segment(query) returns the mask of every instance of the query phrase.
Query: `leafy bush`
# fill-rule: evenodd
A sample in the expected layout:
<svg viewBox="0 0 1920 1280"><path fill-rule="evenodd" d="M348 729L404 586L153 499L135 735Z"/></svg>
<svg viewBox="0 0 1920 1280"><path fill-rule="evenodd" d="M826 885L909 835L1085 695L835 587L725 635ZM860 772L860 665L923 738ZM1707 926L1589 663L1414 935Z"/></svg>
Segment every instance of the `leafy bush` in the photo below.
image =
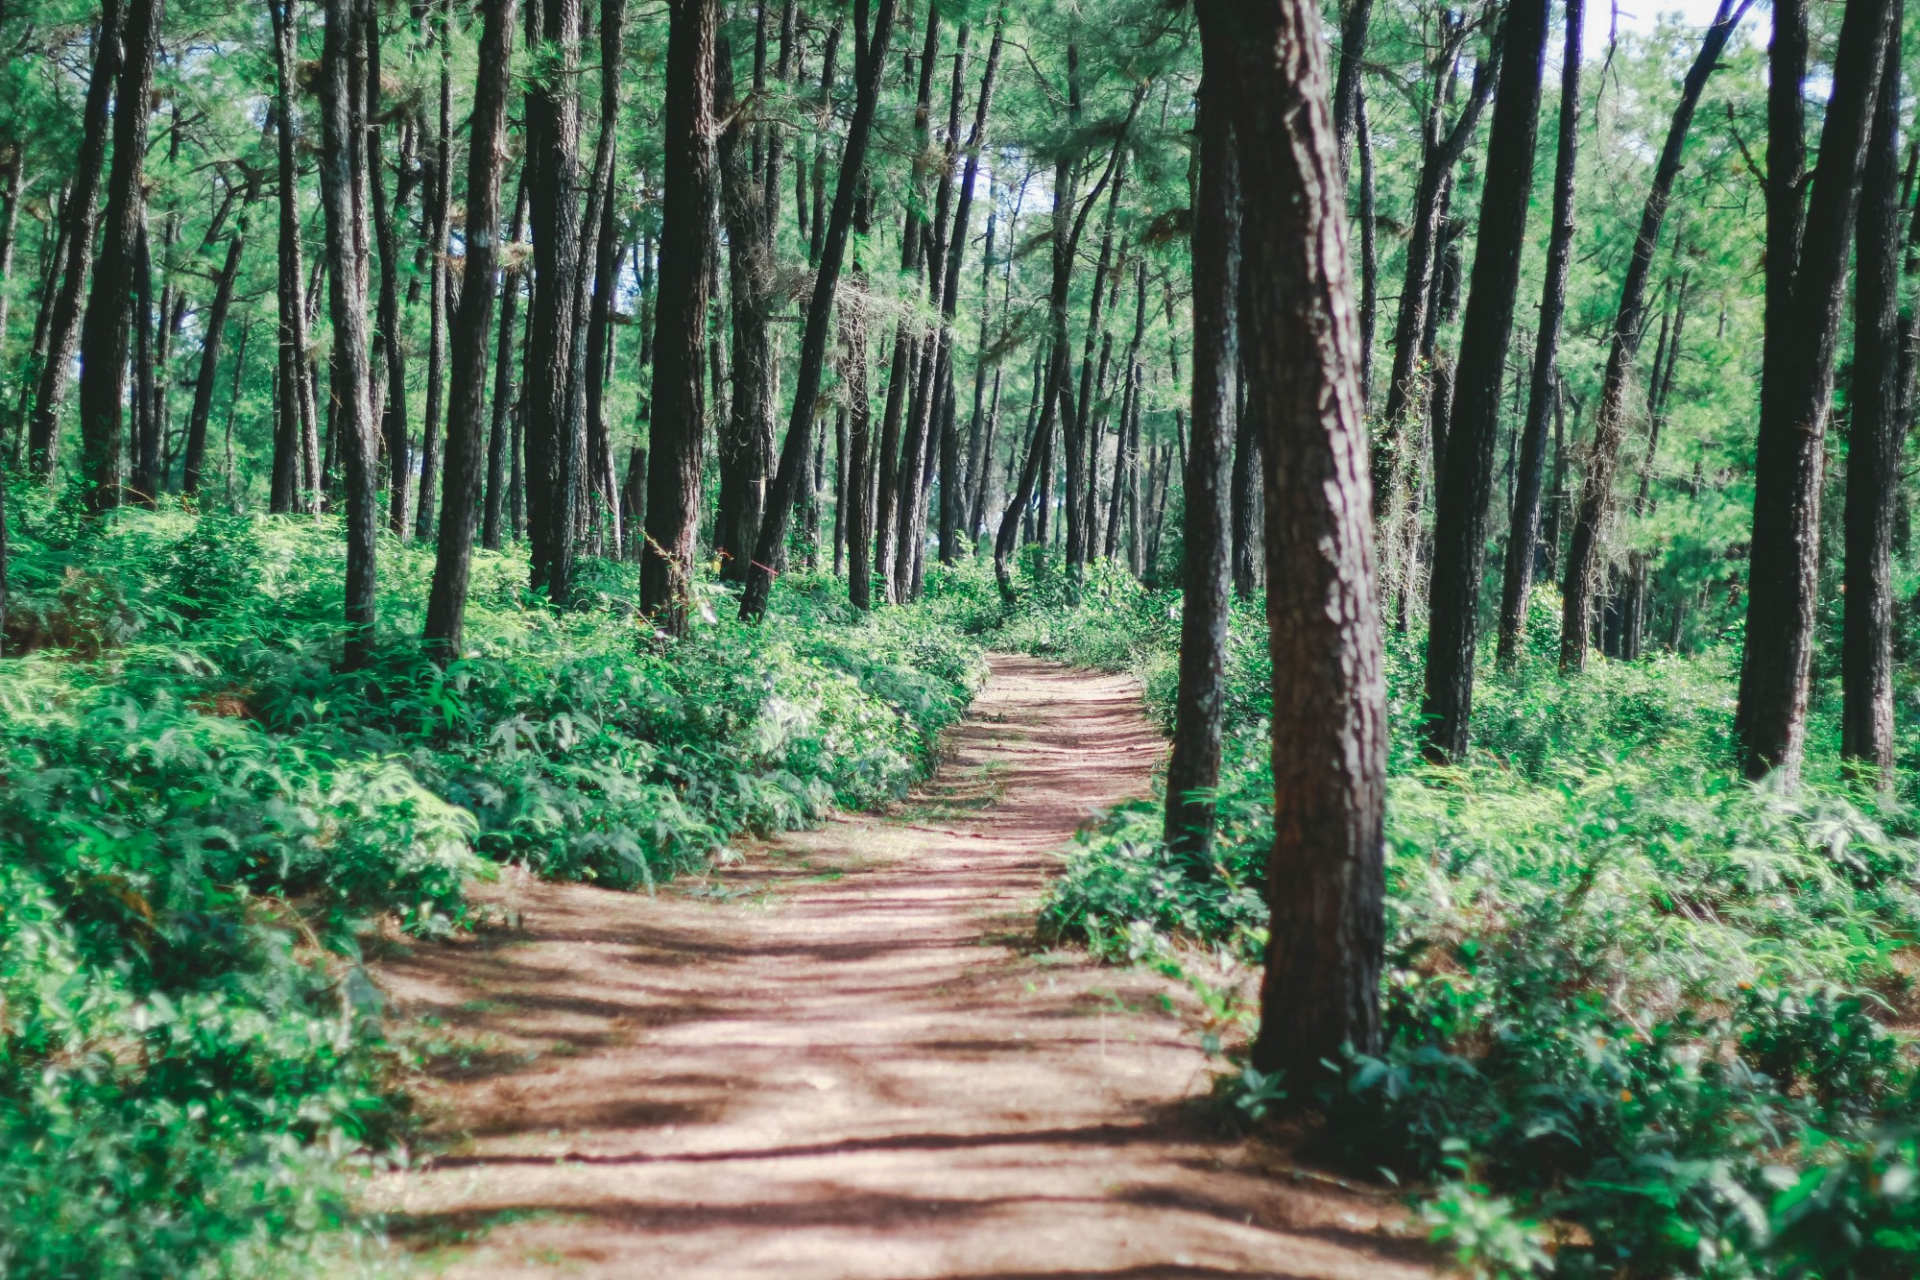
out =
<svg viewBox="0 0 1920 1280"><path fill-rule="evenodd" d="M1845 786L1830 758L1810 763L1811 784L1790 795L1731 774L1732 655L1725 650L1625 664L1595 659L1586 673L1563 678L1554 666L1558 605L1541 591L1518 670L1479 672L1473 759L1445 771L1423 765L1414 746L1422 654L1405 636L1389 637L1390 751L1386 1043L1381 1055L1329 1064L1325 1078L1279 1085L1318 1106L1325 1152L1360 1170L1387 1169L1430 1185L1421 1213L1464 1270L1480 1275L1911 1276L1920 1253L1920 1064L1903 1029L1912 1019L1910 942L1920 928L1920 844L1909 809ZM1122 805L1074 848L1043 912L1043 929L1083 940L1107 959L1157 962L1184 941L1258 962L1265 945L1264 872L1271 827L1264 636L1253 611L1234 617L1219 840L1207 865L1176 859L1159 841L1159 804ZM1011 614L1002 638L1031 650L1141 675L1156 713L1171 716L1176 601L1096 573L1075 602L1063 589Z"/></svg>
<svg viewBox="0 0 1920 1280"><path fill-rule="evenodd" d="M860 614L839 603L828 579L789 576L766 626L704 620L689 639L667 644L631 612L631 568L589 561L583 574L592 606L558 618L522 596L523 560L479 554L465 658L441 670L414 643L432 566L428 552L382 541L381 653L368 670L336 672L342 551L337 523L132 512L98 523L21 489L8 652L0 677L0 1272L10 1275L230 1275L337 1266L325 1232L350 1220L342 1171L387 1149L410 1123L378 993L359 965L361 941L385 920L424 937L471 926L464 885L507 861L556 877L647 887L711 857L740 831L790 828L898 795L930 765L935 735L961 713L982 671L978 647L927 611ZM732 614L715 598L702 616Z"/></svg>

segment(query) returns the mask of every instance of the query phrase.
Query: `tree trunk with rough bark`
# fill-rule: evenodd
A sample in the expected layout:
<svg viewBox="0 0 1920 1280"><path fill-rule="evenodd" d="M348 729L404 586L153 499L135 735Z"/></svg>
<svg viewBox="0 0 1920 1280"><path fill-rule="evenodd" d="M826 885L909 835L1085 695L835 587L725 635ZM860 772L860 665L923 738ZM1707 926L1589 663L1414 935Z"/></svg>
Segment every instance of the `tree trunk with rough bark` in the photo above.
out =
<svg viewBox="0 0 1920 1280"><path fill-rule="evenodd" d="M506 145L506 124L516 0L485 0L469 147L464 236L466 251L460 301L452 326L445 485L435 567L428 602L424 639L439 656L450 658L460 653L474 533L481 498L485 372L500 244L500 192Z"/></svg>
<svg viewBox="0 0 1920 1280"><path fill-rule="evenodd" d="M1786 253L1794 238L1777 234L1774 209L1793 202L1796 221L1801 197L1796 164L1775 162L1770 136L1769 186L1795 183L1791 192L1769 193L1769 298L1761 388L1746 632L1735 726L1745 771L1754 778L1779 770L1787 786L1797 781L1803 750L1820 553L1820 508L1825 436L1840 310L1871 125L1889 36L1888 6L1875 0L1848 0L1834 60L1833 86L1822 129L1818 169L1813 173L1787 299L1775 299L1774 255ZM1770 84L1797 98L1802 91L1801 75L1784 82L1783 75L1804 65L1804 44L1793 31L1804 31L1802 0L1776 0L1776 21L1792 22L1774 46L1781 59L1770 64ZM1782 102L1769 119L1798 131L1798 112ZM1800 153L1798 136L1783 139L1789 156Z"/></svg>
<svg viewBox="0 0 1920 1280"><path fill-rule="evenodd" d="M700 513L705 407L702 357L708 336L709 268L717 247L712 212L717 192L714 159L714 45L718 17L716 0L670 0L665 117L664 193L650 429L646 539L642 557L641 606L660 629L672 635L684 634Z"/></svg>
<svg viewBox="0 0 1920 1280"><path fill-rule="evenodd" d="M1240 349L1252 411L1264 430L1269 630L1273 677L1273 766L1276 825L1267 888L1272 920L1253 1061L1263 1071L1280 1072L1302 1098L1326 1060L1379 1050L1384 929L1385 692L1369 510L1367 444L1358 389L1358 355L1341 205L1342 184L1330 118L1319 8L1302 0L1200 0L1202 42L1225 44L1237 63L1232 88L1243 208Z"/></svg>
<svg viewBox="0 0 1920 1280"><path fill-rule="evenodd" d="M122 402L125 390L129 308L144 225L144 157L162 0L128 0L114 103L113 152L108 176L106 206L101 219L100 244L80 336L79 412L82 443L80 474L87 510L98 513L121 504Z"/></svg>
<svg viewBox="0 0 1920 1280"><path fill-rule="evenodd" d="M1566 0L1553 212L1524 423L1521 430L1503 578L1497 657L1504 667L1517 662L1541 528L1541 500L1548 422L1555 396L1555 368L1576 227L1574 206L1578 149L1581 42L1585 0Z"/></svg>
<svg viewBox="0 0 1920 1280"><path fill-rule="evenodd" d="M1472 276L1454 379L1445 469L1438 483L1423 710L1427 755L1438 762L1463 760L1468 745L1481 586L1486 562L1485 524L1491 493L1502 389L1520 273L1532 179L1550 0L1511 0L1504 24L1500 82L1494 106Z"/></svg>

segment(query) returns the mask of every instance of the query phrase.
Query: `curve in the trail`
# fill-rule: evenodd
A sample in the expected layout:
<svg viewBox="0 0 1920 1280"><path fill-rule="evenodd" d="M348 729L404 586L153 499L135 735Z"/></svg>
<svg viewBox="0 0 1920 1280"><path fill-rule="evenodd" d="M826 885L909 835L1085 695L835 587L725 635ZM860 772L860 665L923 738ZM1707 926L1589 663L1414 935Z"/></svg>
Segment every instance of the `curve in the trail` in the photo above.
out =
<svg viewBox="0 0 1920 1280"><path fill-rule="evenodd" d="M1428 1275L1421 1246L1404 1238L1395 1201L1268 1171L1274 1154L1209 1132L1186 1100L1207 1088L1208 1066L1167 982L1032 946L1033 908L1060 847L1090 812L1145 790L1162 748L1129 681L1001 655L933 784L895 814L848 817L768 844L705 885L639 895L518 881L498 891L524 922L518 933L419 951L384 968L408 1011L443 1021L458 1044L434 1089L447 1153L374 1187L400 1241L440 1273L459 1276L777 1277L781 1280L929 1277L1411 1277Z"/></svg>

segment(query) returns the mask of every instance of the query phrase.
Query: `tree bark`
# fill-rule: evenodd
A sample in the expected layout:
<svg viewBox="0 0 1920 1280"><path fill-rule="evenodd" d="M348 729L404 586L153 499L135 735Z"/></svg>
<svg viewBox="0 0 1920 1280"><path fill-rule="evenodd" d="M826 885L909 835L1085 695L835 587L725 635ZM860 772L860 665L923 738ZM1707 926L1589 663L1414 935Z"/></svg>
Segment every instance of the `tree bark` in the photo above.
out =
<svg viewBox="0 0 1920 1280"><path fill-rule="evenodd" d="M620 104L620 77L626 0L602 0L599 40L601 53L600 132L594 171L597 215L594 228L594 269L588 306L583 389L587 462L590 474L585 488L591 499L590 524L597 532L605 526L606 537L596 532L596 546L611 545L616 556L623 540L621 503L609 426L605 415L605 390L611 365L613 306L622 251L620 224L614 209L618 180L616 158Z"/></svg>
<svg viewBox="0 0 1920 1280"><path fill-rule="evenodd" d="M723 210L727 225L729 282L732 305L733 395L719 441L719 500L714 543L722 581L745 582L763 510L775 449L774 362L770 321L775 281L772 242L776 224L769 223L766 196L751 170L745 144L750 115L734 97L731 44L722 34L716 55L716 96L720 116L729 122L718 140ZM770 148L769 158L777 163L778 151Z"/></svg>
<svg viewBox="0 0 1920 1280"><path fill-rule="evenodd" d="M1877 785L1889 790L1894 782L1893 608L1891 590L1892 543L1899 495L1901 453L1908 421L1901 415L1899 281L1901 197L1898 158L1899 45L1888 41L1866 162L1859 220L1854 319L1854 348L1847 449L1841 735L1842 758L1871 767ZM1893 0L1892 31L1902 30L1903 4Z"/></svg>
<svg viewBox="0 0 1920 1280"><path fill-rule="evenodd" d="M406 538L411 476L411 445L407 403L406 353L402 340L399 286L400 260L396 222L402 221L411 183L404 130L394 200L389 204L385 188L382 130L376 125L368 137L369 200L380 267L380 280L374 337L380 360L374 374L377 383L384 373L384 401L378 422L385 450L388 482L388 528L397 538ZM378 109L380 46L377 26L369 33L369 102Z"/></svg>
<svg viewBox="0 0 1920 1280"><path fill-rule="evenodd" d="M1356 133L1361 127L1362 72L1373 0L1348 0L1341 22L1341 40L1332 96L1332 117L1342 186L1348 181L1351 154Z"/></svg>
<svg viewBox="0 0 1920 1280"><path fill-rule="evenodd" d="M1714 20L1686 77L1649 190L1613 324L1610 349L1595 421L1595 435L1563 572L1563 609L1560 662L1563 670L1576 670L1584 666L1601 531L1611 507L1614 478L1626 424L1626 382L1642 337L1647 282L1688 130L1704 86L1751 0L1721 0ZM1776 245L1789 252L1768 233L1770 272Z"/></svg>
<svg viewBox="0 0 1920 1280"><path fill-rule="evenodd" d="M80 339L81 367L79 401L82 448L80 475L87 509L98 514L121 503L122 404L125 388L129 306L144 221L144 156L162 0L129 0L114 104L113 147L98 259L94 268Z"/></svg>
<svg viewBox="0 0 1920 1280"><path fill-rule="evenodd" d="M664 192L649 452L646 542L642 555L641 606L660 629L672 635L684 634L700 512L705 402L701 365L708 327L708 269L716 250L712 211L717 193L714 160L714 46L717 22L716 0L671 0L665 112Z"/></svg>
<svg viewBox="0 0 1920 1280"><path fill-rule="evenodd" d="M756 622L764 615L771 591L774 565L785 539L786 526L807 460L806 449L819 390L838 279L845 254L857 194L861 186L885 58L895 13L895 0L876 0L869 29L869 0L855 0L856 46L855 70L856 102L843 152L831 214L811 297L799 355L794 403L773 488L761 526L752 570L743 593L740 617Z"/></svg>
<svg viewBox="0 0 1920 1280"><path fill-rule="evenodd" d="M581 20L580 0L546 0L528 7L529 45L543 43L551 64L546 75L529 80L526 98L526 151L531 168L530 217L535 266L523 390L527 520L531 547L531 586L557 608L568 606L576 548L575 508L584 464L571 413L573 326L583 261L578 150L580 122L576 86ZM688 72L685 49L673 65L680 77L669 85L669 125L680 123L682 132L669 131L669 162L692 164L692 157L675 155L690 141L684 132L686 105L675 101L676 91L685 92ZM678 0L672 13L675 27L685 26L684 8L708 13L711 0ZM704 291L698 280L691 286L702 303L699 316L686 318L704 334ZM704 277L705 256L676 268ZM677 210L692 193L678 192L671 181L666 189ZM692 365L698 379L698 355Z"/></svg>
<svg viewBox="0 0 1920 1280"><path fill-rule="evenodd" d="M1817 594L1824 439L1845 274L1889 30L1887 4L1848 0L1834 63L1833 92L1828 102L1788 298L1776 309L1772 258L1792 243L1788 237L1775 238L1773 192L1769 202L1769 301L1763 361L1746 631L1735 730L1747 776L1758 778L1778 769L1786 786L1796 783L1802 757ZM1805 55L1793 36L1800 0L1777 0L1775 11L1787 39L1774 42L1782 61L1770 64L1770 83L1800 94L1801 79L1781 81L1786 64ZM1795 181L1794 165L1774 162L1770 144L1769 186ZM1782 106L1778 121L1797 114ZM1791 197L1797 208L1800 197L1797 181Z"/></svg>
<svg viewBox="0 0 1920 1280"><path fill-rule="evenodd" d="M377 505L374 440L368 381L364 212L366 151L362 148L364 71L373 14L353 0L325 0L325 37L318 77L322 120L322 149L319 166L321 194L327 229L327 289L333 335L332 386L335 417L345 472L340 500L347 523L344 666L353 670L364 664L374 639L376 571Z"/></svg>
<svg viewBox="0 0 1920 1280"><path fill-rule="evenodd" d="M1361 183L1358 205L1361 273L1358 330L1361 363L1360 371L1363 406L1371 401L1373 351L1377 311L1378 258L1376 244L1377 221L1375 168L1370 124L1367 114L1365 96L1361 93L1357 103L1357 135L1360 157Z"/></svg>
<svg viewBox="0 0 1920 1280"><path fill-rule="evenodd" d="M80 334L82 294L93 262L100 179L105 163L109 124L109 105L121 73L123 54L123 8L121 0L103 0L94 64L83 109L81 141L62 214L62 228L66 243L65 267L50 310L44 357L37 371L36 392L28 426L28 463L31 472L47 483L53 479L58 463L59 416Z"/></svg>
<svg viewBox="0 0 1920 1280"><path fill-rule="evenodd" d="M1553 211L1524 424L1521 431L1509 533L1505 557L1497 655L1502 666L1517 662L1541 528L1541 500L1548 421L1555 399L1555 367L1576 225L1574 204L1578 149L1581 42L1585 0L1567 0L1566 5Z"/></svg>
<svg viewBox="0 0 1920 1280"><path fill-rule="evenodd" d="M206 439L223 336L244 249L247 227L247 214L243 206L216 284L215 295L204 324L201 358L188 425L183 464L182 493L188 496L198 495L205 463Z"/></svg>
<svg viewBox="0 0 1920 1280"><path fill-rule="evenodd" d="M506 495L509 445L514 396L513 357L521 272L517 258L510 257L502 274L500 307L488 452L486 493L481 538L484 549L497 552L502 546L502 525ZM503 247L511 247L519 242L528 199L526 168L522 168L514 209Z"/></svg>
<svg viewBox="0 0 1920 1280"><path fill-rule="evenodd" d="M839 315L843 383L849 416L847 477L842 499L848 506L845 535L847 544L849 600L860 609L871 609L872 597L875 482L868 373L868 333L864 301L859 305L841 308ZM864 242L870 226L871 193L863 184L852 214L856 243ZM866 267L856 251L850 270L854 296L863 300L867 290Z"/></svg>
<svg viewBox="0 0 1920 1280"><path fill-rule="evenodd" d="M474 530L481 494L485 370L500 239L500 188L505 155L507 99L510 86L512 34L516 18L516 0L485 0L472 114L466 191L465 260L459 309L453 320L445 484L435 568L428 601L425 636L428 646L444 658L458 655L461 645Z"/></svg>
<svg viewBox="0 0 1920 1280"><path fill-rule="evenodd" d="M1454 382L1445 469L1437 495L1423 711L1427 756L1436 762L1461 761L1468 746L1481 585L1486 561L1485 524L1491 493L1501 396L1526 233L1548 25L1549 0L1511 0L1505 18L1500 83L1494 106L1474 262Z"/></svg>
<svg viewBox="0 0 1920 1280"><path fill-rule="evenodd" d="M1231 458L1235 431L1241 208L1233 129L1234 59L1218 38L1203 41L1198 127L1199 181L1192 238L1193 330L1192 432L1185 463L1181 627L1178 686L1167 782L1163 838L1170 849L1203 867L1209 866L1217 815L1211 791L1218 786L1221 760L1230 581Z"/></svg>
<svg viewBox="0 0 1920 1280"><path fill-rule="evenodd" d="M1381 635L1374 582L1367 447L1357 383L1358 356L1319 11L1304 0L1202 0L1199 10L1203 43L1224 42L1237 61L1232 93L1243 205L1240 347L1252 411L1264 430L1269 627L1273 677L1274 844L1267 874L1271 927L1254 1061L1261 1070L1282 1072L1300 1097L1328 1059L1378 1051L1384 918L1383 825L1386 727Z"/></svg>
<svg viewBox="0 0 1920 1280"><path fill-rule="evenodd" d="M449 49L451 17L445 0L441 0L437 41L440 47L439 106L436 127L434 177L427 218L430 313L427 381L421 457L421 471L414 526L414 537L423 542L434 535L434 516L440 468L448 354L449 282L448 261L452 176L451 167L451 95ZM484 360L480 362L476 375L484 377Z"/></svg>

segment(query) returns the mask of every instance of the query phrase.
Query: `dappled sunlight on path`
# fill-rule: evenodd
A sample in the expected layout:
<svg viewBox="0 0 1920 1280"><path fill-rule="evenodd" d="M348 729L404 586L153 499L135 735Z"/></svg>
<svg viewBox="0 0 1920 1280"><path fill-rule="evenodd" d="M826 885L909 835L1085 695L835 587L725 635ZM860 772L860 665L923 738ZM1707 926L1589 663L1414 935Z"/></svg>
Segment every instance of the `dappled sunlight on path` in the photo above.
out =
<svg viewBox="0 0 1920 1280"><path fill-rule="evenodd" d="M443 1110L443 1152L422 1170L383 1178L374 1191L402 1243L454 1276L843 1277L1410 1277L1427 1275L1422 1248L1399 1237L1396 1201L1261 1173L1272 1154L1210 1132L1185 1100L1207 1089L1207 1064L1182 1016L1182 995L1156 976L1094 966L1075 953L1036 950L1033 909L1061 845L1094 810L1145 790L1162 748L1129 681L996 655L992 679L950 742L939 777L893 814L849 817L751 850L743 864L655 897L513 880L490 896L524 918L521 931L417 952L384 968L408 1010L445 1022L449 1044L431 1097Z"/></svg>

